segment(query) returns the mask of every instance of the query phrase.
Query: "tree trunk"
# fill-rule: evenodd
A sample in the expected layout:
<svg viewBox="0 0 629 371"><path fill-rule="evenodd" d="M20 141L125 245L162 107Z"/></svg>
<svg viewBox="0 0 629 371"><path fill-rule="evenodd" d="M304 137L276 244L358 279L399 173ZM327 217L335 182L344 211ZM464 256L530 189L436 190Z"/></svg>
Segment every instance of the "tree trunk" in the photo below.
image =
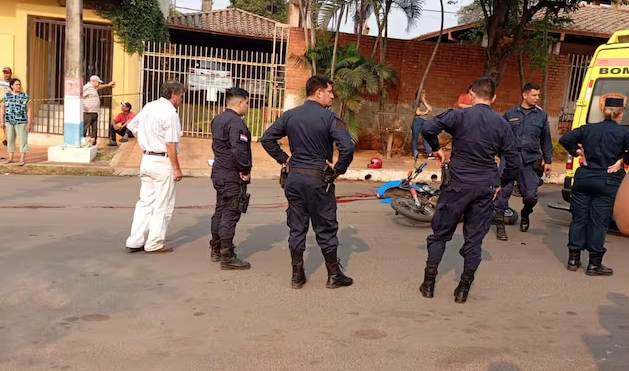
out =
<svg viewBox="0 0 629 371"><path fill-rule="evenodd" d="M444 22L444 7L443 0L440 0L441 10L441 21L439 37L436 43L423 75L418 91L415 101L415 107L419 106L421 95L421 91L423 90L424 86L426 80L432 64L437 53L441 40L443 34Z"/></svg>
<svg viewBox="0 0 629 371"><path fill-rule="evenodd" d="M306 53L308 53L311 49L309 36L308 33L308 19L306 14L307 10L307 0L299 0L299 8L301 21L304 32L304 37ZM311 63L310 75L312 76L314 67L317 63L314 61L310 61Z"/></svg>
<svg viewBox="0 0 629 371"><path fill-rule="evenodd" d="M330 68L331 68L330 77L332 79L334 78L336 62L337 58L337 54L339 38L341 22L342 22L342 17L345 10L343 6L339 11L338 20L336 26L336 30L334 43L332 60Z"/></svg>
<svg viewBox="0 0 629 371"><path fill-rule="evenodd" d="M380 41L382 37L382 29L380 25L380 21L377 21L378 29L378 35L373 48L371 55L371 59L374 59L376 55Z"/></svg>
<svg viewBox="0 0 629 371"><path fill-rule="evenodd" d="M520 85L521 87L524 86L525 82L525 78L523 60L523 53L521 49L518 53L519 76L520 80Z"/></svg>

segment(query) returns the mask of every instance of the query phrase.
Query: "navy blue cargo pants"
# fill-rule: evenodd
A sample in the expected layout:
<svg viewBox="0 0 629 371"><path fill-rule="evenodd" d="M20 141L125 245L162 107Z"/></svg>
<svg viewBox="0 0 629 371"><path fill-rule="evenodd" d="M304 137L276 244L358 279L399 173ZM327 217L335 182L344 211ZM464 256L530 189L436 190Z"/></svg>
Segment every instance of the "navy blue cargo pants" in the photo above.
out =
<svg viewBox="0 0 629 371"><path fill-rule="evenodd" d="M428 253L427 266L437 267L442 259L446 246L446 242L451 240L459 222L463 216L463 227L464 243L459 252L464 259L464 270L476 271L481 262L482 248L482 241L490 229L493 216L493 200L495 188L490 186L482 187L459 187L447 186L439 197L436 207L436 211L431 226L434 233L427 238L427 247Z"/></svg>
<svg viewBox="0 0 629 371"><path fill-rule="evenodd" d="M534 207L538 201L538 190L540 178L536 170L536 166L533 162L526 164L522 164L518 178L518 187L523 199L522 201L528 214L532 213ZM509 184L501 188L494 202L494 208L498 216L505 213L504 212L509 206L509 200L512 194L514 187L514 182L510 182ZM501 174L504 167L503 160L501 162L501 166L499 166L499 171Z"/></svg>
<svg viewBox="0 0 629 371"><path fill-rule="evenodd" d="M222 177L219 175L213 175L212 179L213 185L217 193L215 212L211 219L211 234L218 234L221 240L228 239L232 239L235 235L237 224L241 216L241 212L234 208L231 204L234 198L240 195L242 191L246 192L246 185L239 181L238 182L226 177Z"/></svg>
<svg viewBox="0 0 629 371"><path fill-rule="evenodd" d="M337 208L335 193L335 185L331 184L327 190L328 185L320 179L312 175L291 171L286 180L284 190L288 201L287 216L287 224L290 230L288 242L290 250L296 252L304 252L306 248L306 237L311 221L317 242L324 254L336 252L338 245L337 231L338 233Z"/></svg>
<svg viewBox="0 0 629 371"><path fill-rule="evenodd" d="M602 177L581 179L577 175L572 189L570 210L572 214L572 219L569 230L569 240L568 245L569 249L580 250L586 249L589 253L603 254L607 251L604 246L607 230L612 220L613 208L616 193L618 189L618 184L610 184L603 173Z"/></svg>

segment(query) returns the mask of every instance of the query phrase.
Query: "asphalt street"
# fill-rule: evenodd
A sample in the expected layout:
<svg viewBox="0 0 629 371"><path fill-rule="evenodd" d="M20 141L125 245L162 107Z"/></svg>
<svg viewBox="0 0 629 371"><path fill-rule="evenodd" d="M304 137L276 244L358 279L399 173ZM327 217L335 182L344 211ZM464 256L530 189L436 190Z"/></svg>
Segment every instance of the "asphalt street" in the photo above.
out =
<svg viewBox="0 0 629 371"><path fill-rule="evenodd" d="M483 260L466 305L453 303L453 293L463 266L458 251L463 241L461 227L450 243L440 270L434 299L424 299L418 291L423 275L429 225L411 222L394 214L389 205L370 198L379 184L339 182L336 195L346 195L339 204L339 257L355 285L334 290L325 289L326 271L314 235L310 232L305 266L309 280L302 290L291 290L285 200L277 181L256 181L251 185L252 203L237 229L237 253L253 265L250 271L222 271L208 256L209 223L215 196L207 179L186 178L177 185L177 207L166 240L176 250L170 254L128 254L123 251L139 189L139 178L113 177L25 176L0 176L0 364L0 371L47 370L128 371L287 370L316 370L589 371L621 371L629 369L629 251L627 238L608 234L605 263L616 271L613 277L587 277L582 270L570 273L565 269L569 213L546 208L546 203L561 201L559 187L543 186L529 233L520 233L515 225L507 228L509 242L496 241L494 230L485 238ZM512 198L511 205L520 210L520 198Z"/></svg>

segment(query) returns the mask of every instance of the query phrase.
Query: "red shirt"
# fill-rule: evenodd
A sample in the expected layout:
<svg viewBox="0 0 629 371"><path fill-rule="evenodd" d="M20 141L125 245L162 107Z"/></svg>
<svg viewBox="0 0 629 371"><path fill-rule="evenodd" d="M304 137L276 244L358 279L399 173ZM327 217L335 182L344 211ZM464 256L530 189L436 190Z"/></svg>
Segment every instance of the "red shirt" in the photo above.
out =
<svg viewBox="0 0 629 371"><path fill-rule="evenodd" d="M133 112L130 111L127 113L122 112L117 115L114 120L115 123L127 123L132 119L133 119L135 115Z"/></svg>
<svg viewBox="0 0 629 371"><path fill-rule="evenodd" d="M472 104L471 98L469 94L468 93L464 93L459 96L456 106L458 107L459 104L465 104L471 106Z"/></svg>

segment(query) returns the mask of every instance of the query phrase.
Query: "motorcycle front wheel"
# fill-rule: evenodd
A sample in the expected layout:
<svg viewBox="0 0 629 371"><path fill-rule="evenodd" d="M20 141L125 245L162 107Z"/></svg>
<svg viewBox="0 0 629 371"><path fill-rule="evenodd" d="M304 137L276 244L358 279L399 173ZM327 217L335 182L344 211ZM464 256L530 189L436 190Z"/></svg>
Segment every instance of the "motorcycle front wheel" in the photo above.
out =
<svg viewBox="0 0 629 371"><path fill-rule="evenodd" d="M419 207L417 207L413 198L400 197L396 197L391 200L391 206L397 213L402 215L410 219L421 222L431 222L434 215L435 211L432 205L428 203L424 203Z"/></svg>

